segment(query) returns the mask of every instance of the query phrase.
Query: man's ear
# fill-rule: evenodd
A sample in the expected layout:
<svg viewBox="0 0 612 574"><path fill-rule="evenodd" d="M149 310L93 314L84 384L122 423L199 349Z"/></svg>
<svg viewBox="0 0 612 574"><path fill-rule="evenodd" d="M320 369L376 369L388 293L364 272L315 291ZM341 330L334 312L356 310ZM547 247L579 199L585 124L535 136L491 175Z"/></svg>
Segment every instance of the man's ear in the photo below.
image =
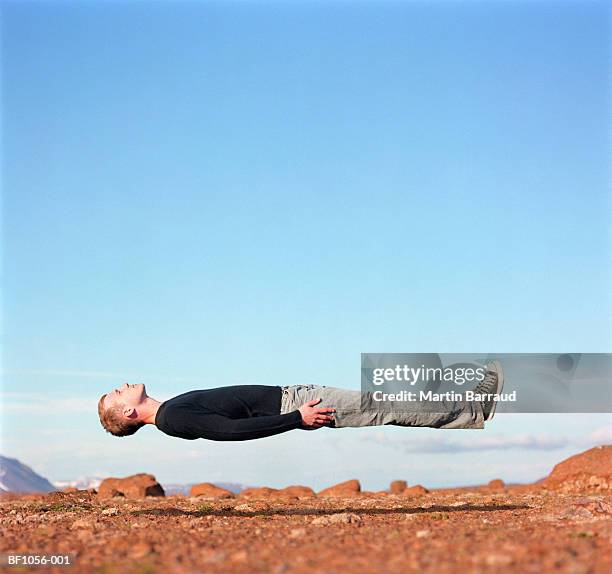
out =
<svg viewBox="0 0 612 574"><path fill-rule="evenodd" d="M132 407L124 407L123 411L123 415L127 418L135 418L137 415L136 410Z"/></svg>

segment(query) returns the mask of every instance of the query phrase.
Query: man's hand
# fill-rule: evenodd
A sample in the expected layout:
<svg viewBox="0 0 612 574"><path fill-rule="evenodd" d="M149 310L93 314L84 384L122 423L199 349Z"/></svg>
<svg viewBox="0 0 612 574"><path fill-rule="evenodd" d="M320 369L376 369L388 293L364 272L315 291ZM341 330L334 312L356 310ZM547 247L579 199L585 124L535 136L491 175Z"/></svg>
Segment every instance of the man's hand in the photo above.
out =
<svg viewBox="0 0 612 574"><path fill-rule="evenodd" d="M328 423L333 422L334 418L326 413L332 413L336 412L335 409L329 408L314 408L314 405L320 403L322 399L320 397L319 399L315 399L308 402L298 409L302 417L303 425L310 429L317 429Z"/></svg>

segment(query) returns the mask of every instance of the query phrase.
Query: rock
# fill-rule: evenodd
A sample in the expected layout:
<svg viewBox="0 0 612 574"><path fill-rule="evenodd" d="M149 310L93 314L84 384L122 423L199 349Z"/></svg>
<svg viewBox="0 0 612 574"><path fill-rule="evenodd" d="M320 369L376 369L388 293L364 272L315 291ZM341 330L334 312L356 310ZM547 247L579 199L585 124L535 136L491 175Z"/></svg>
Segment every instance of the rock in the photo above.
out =
<svg viewBox="0 0 612 574"><path fill-rule="evenodd" d="M612 504L610 503L604 498L600 496L593 496L591 497L585 497L575 500L574 504L587 507L591 509L594 513L611 514L612 512Z"/></svg>
<svg viewBox="0 0 612 574"><path fill-rule="evenodd" d="M429 493L429 492L430 491L421 485L414 485L416 486L409 487L405 489L402 493L403 496L418 496L423 495Z"/></svg>
<svg viewBox="0 0 612 574"><path fill-rule="evenodd" d="M319 496L328 497L341 497L358 496L361 491L361 486L358 480L352 479L327 488L319 492Z"/></svg>
<svg viewBox="0 0 612 574"><path fill-rule="evenodd" d="M114 507L110 507L103 510L102 510L101 514L107 516L114 516L119 514L120 512L118 508Z"/></svg>
<svg viewBox="0 0 612 574"><path fill-rule="evenodd" d="M356 514L352 513L339 513L337 514L333 514L329 516L321 516L316 518L312 520L311 524L317 526L327 525L334 524L342 524L359 523L363 521L360 516Z"/></svg>
<svg viewBox="0 0 612 574"><path fill-rule="evenodd" d="M416 535L416 538L424 538L429 536L430 534L430 530L429 530L423 529L425 530L418 530L415 535Z"/></svg>
<svg viewBox="0 0 612 574"><path fill-rule="evenodd" d="M330 521L332 524L339 523L347 524L352 523L362 523L362 518L358 515L354 513L340 513L338 514L334 514L330 516Z"/></svg>
<svg viewBox="0 0 612 574"><path fill-rule="evenodd" d="M584 520L588 521L592 520L594 516L592 512L586 507L575 506L567 508L561 515L560 518L572 520L582 521Z"/></svg>
<svg viewBox="0 0 612 574"><path fill-rule="evenodd" d="M559 517L563 519L578 520L591 520L602 519L609 520L609 516L612 512L612 506L602 498L598 497L586 497L574 501L572 504L564 509Z"/></svg>
<svg viewBox="0 0 612 574"><path fill-rule="evenodd" d="M499 479L492 479L488 484L488 488L496 490L500 490L505 488L505 484L503 480Z"/></svg>
<svg viewBox="0 0 612 574"><path fill-rule="evenodd" d="M140 473L123 478L107 478L103 480L99 486L98 493L98 498L106 498L116 496L123 496L127 498L143 498L147 496L166 496L162 487L152 474Z"/></svg>
<svg viewBox="0 0 612 574"><path fill-rule="evenodd" d="M209 483L198 483L200 484L195 484L191 487L189 496L193 496L198 497L214 499L222 499L233 498L234 494L230 491L226 489L218 487L216 485Z"/></svg>
<svg viewBox="0 0 612 574"><path fill-rule="evenodd" d="M408 486L406 481L404 480L395 480L390 483L389 493L394 494L401 494L407 487Z"/></svg>
<svg viewBox="0 0 612 574"><path fill-rule="evenodd" d="M612 490L612 444L593 448L582 453L575 455L556 465L550 475L538 484L547 489L553 489L565 492L580 492L584 491L595 492L606 492Z"/></svg>
<svg viewBox="0 0 612 574"><path fill-rule="evenodd" d="M379 498L388 496L390 494L386 491L361 491L361 496L365 498Z"/></svg>
<svg viewBox="0 0 612 574"><path fill-rule="evenodd" d="M247 504L240 504L236 506L235 505L234 510L240 512L254 512L255 508Z"/></svg>
<svg viewBox="0 0 612 574"><path fill-rule="evenodd" d="M79 489L75 487L67 487L63 489L62 492L67 493L72 493L79 492Z"/></svg>
<svg viewBox="0 0 612 574"><path fill-rule="evenodd" d="M295 528L291 530L289 534L289 538L295 539L296 538L300 538L306 535L306 529L302 528Z"/></svg>
<svg viewBox="0 0 612 574"><path fill-rule="evenodd" d="M312 497L316 495L313 489L309 487L298 485L293 485L281 489L278 493L282 495L294 496L299 498L304 497Z"/></svg>
<svg viewBox="0 0 612 574"><path fill-rule="evenodd" d="M260 487L256 488L249 488L244 490L240 492L239 496L247 498L269 498L275 495L279 492L278 489L271 488L267 487Z"/></svg>
<svg viewBox="0 0 612 574"><path fill-rule="evenodd" d="M312 525L319 526L327 525L331 523L330 518L327 516L322 516L320 517L314 518L311 522Z"/></svg>

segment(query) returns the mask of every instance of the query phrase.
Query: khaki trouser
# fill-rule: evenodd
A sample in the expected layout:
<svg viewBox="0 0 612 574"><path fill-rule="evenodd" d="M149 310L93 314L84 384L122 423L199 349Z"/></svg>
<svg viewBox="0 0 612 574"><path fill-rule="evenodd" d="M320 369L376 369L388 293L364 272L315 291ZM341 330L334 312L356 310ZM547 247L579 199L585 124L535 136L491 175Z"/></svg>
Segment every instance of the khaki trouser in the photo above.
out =
<svg viewBox="0 0 612 574"><path fill-rule="evenodd" d="M328 426L333 428L390 425L413 427L427 427L451 429L484 429L484 417L481 404L477 402L461 401L443 401L439 403L439 412L431 412L431 408L419 409L418 403L412 405L408 408L405 404L373 401L369 394L363 397L360 391L348 390L331 387L314 385L294 385L282 387L281 415L294 411L309 401L321 398L321 402L314 408L333 408L337 411L333 415L336 422Z"/></svg>

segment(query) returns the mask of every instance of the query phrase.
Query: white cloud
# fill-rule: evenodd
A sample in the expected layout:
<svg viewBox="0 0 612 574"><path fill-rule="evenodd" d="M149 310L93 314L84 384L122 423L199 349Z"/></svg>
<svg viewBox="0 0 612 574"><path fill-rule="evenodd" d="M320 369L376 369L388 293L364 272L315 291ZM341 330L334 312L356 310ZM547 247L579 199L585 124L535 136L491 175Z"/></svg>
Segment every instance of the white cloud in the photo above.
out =
<svg viewBox="0 0 612 574"><path fill-rule="evenodd" d="M97 400L99 397L92 396L92 398L64 396L55 396L47 394L43 395L39 393L0 393L0 404L1 410L6 413L41 414L64 413L68 412L73 413L97 413Z"/></svg>
<svg viewBox="0 0 612 574"><path fill-rule="evenodd" d="M92 394L90 397L80 396L57 395L49 393L21 392L4 392L0 394L0 410L5 413L40 414L49 414L78 413L91 414L97 417L97 404L100 397L101 393ZM165 397L157 400L163 401L167 400Z"/></svg>
<svg viewBox="0 0 612 574"><path fill-rule="evenodd" d="M3 412L8 413L41 414L51 414L51 406L54 412L87 413L97 413L97 398L93 397L89 399L85 398L60 396L59 397L35 395L28 397L8 397L3 393L0 397L0 405Z"/></svg>
<svg viewBox="0 0 612 574"><path fill-rule="evenodd" d="M482 436L477 439L462 438L462 439L443 436L423 436L410 439L393 439L382 433L369 437L364 437L364 440L401 450L405 452L420 453L457 453L471 451L504 450L512 449L529 450L554 450L567 447L571 442L564 437L555 437L543 435L533 435L525 433L514 435L498 435Z"/></svg>
<svg viewBox="0 0 612 574"><path fill-rule="evenodd" d="M612 444L612 426L606 426L595 430L589 435L588 440L597 444Z"/></svg>

